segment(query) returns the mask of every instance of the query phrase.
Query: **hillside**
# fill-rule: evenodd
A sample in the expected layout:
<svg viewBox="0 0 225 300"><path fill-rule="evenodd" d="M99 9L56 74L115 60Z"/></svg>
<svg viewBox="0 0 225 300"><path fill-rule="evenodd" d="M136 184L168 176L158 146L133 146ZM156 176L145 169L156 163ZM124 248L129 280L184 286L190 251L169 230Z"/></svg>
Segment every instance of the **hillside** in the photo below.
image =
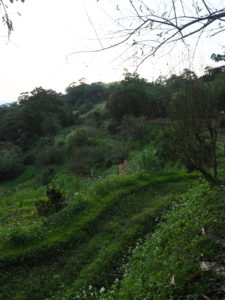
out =
<svg viewBox="0 0 225 300"><path fill-rule="evenodd" d="M10 206L2 208L2 214L1 221L2 225L0 262L2 266L7 272L2 274L2 279L5 284L1 298L12 299L15 292L15 283L18 295L16 299L29 299L32 294L32 299L38 299L46 297L57 291L59 286L59 282L63 281L64 290L73 286L75 291L90 285L100 288L113 282L117 277L121 277L120 265L124 263L130 247L134 246L137 240L146 234L153 231L161 216L173 203L179 200L179 195L183 194L193 182L193 178L182 174L176 175L172 174L156 175L142 173L134 175L110 176L102 180L80 183L79 187L74 186L74 179L67 176L59 178L66 181L66 191L72 195L68 207L47 219L38 220L32 206L34 202L43 192L40 188L24 187L8 196L2 198L1 203L9 204L9 199L14 199L13 210Z"/></svg>
<svg viewBox="0 0 225 300"><path fill-rule="evenodd" d="M0 265L0 299L9 300L97 299L101 300L178 299L225 299L225 259L224 252L225 223L224 121L222 111L224 104L224 73L206 82L187 70L180 76L174 76L162 83L150 83L135 74L126 74L124 81L106 85L102 83L68 86L66 95L59 95L53 91L39 88L26 95L16 104L0 108Z"/></svg>

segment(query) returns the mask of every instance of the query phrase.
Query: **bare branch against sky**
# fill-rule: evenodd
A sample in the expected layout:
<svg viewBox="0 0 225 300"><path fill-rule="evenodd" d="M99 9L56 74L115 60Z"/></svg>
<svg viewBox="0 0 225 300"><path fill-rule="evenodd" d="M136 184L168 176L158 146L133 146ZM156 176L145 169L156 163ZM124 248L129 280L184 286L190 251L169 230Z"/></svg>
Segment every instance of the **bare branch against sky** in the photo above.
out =
<svg viewBox="0 0 225 300"><path fill-rule="evenodd" d="M70 83L78 80L83 77L89 82L103 81L110 82L122 79L125 67L132 73L139 65L138 73L150 81L156 80L160 76L181 73L184 68L192 69L198 74L202 74L206 66L215 64L210 58L212 53L221 53L224 44L225 18L225 0L161 0L75 0L58 1L54 0L25 0L24 4L20 1L0 0L0 17L7 13L12 23L8 23L14 31L8 40L8 26L0 26L0 76L1 80L0 103L11 102L17 100L20 93L30 91L39 86L63 92ZM78 55L68 55L74 52Z"/></svg>
<svg viewBox="0 0 225 300"><path fill-rule="evenodd" d="M8 38L9 38L11 33L14 29L13 25L13 21L12 21L8 12L8 5L7 5L5 0L0 0L0 9L1 17L3 24L7 27L8 33ZM13 4L14 0L9 0L10 3ZM20 0L18 1L25 2L25 0L24 0ZM17 1L19 0L15 0ZM18 13L19 15L19 12Z"/></svg>
<svg viewBox="0 0 225 300"><path fill-rule="evenodd" d="M83 51L77 51L74 53L86 53L90 52L95 53L100 52L123 45L126 47L132 46L135 50L135 57L137 60L137 68L149 58L153 56L162 49L166 47L168 49L169 45L179 42L186 44L190 36L197 36L197 44L202 36L212 37L225 32L225 10L224 1L216 1L212 4L209 0L178 0L164 0L152 2L145 0L127 0L124 2L114 1L115 11L119 12L119 16L113 19L118 31L113 32L110 39L102 39L101 44L99 48ZM105 47L102 45L104 40Z"/></svg>

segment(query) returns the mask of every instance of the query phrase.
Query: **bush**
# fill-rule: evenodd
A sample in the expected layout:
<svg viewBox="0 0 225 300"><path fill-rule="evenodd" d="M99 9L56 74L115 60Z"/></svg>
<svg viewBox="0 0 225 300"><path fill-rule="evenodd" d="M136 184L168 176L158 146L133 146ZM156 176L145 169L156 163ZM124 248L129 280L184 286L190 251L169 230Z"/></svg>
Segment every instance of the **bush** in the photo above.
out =
<svg viewBox="0 0 225 300"><path fill-rule="evenodd" d="M68 163L68 167L70 171L78 175L87 175L87 174L91 175L91 170L94 168L95 164L101 164L101 161L104 160L104 154L102 151L101 147L94 147L86 146L88 147L83 147L74 149L74 151L70 156L69 162Z"/></svg>
<svg viewBox="0 0 225 300"><path fill-rule="evenodd" d="M138 152L134 154L132 159L129 162L129 169L132 171L136 171L141 169L144 170L151 171L158 170L162 167L163 163L161 159L160 159L158 155L158 151L157 147L151 144L150 145L146 147L140 152Z"/></svg>
<svg viewBox="0 0 225 300"><path fill-rule="evenodd" d="M103 117L101 113L98 111L94 111L88 115L88 117L97 128L101 126L103 121Z"/></svg>
<svg viewBox="0 0 225 300"><path fill-rule="evenodd" d="M56 172L56 170L54 168L50 167L46 169L41 173L40 178L41 184L46 185L50 183L52 179Z"/></svg>
<svg viewBox="0 0 225 300"><path fill-rule="evenodd" d="M37 160L38 164L42 165L46 165L59 164L63 162L64 158L64 148L56 145L50 145L52 146L47 145L49 146L45 146L37 156Z"/></svg>
<svg viewBox="0 0 225 300"><path fill-rule="evenodd" d="M9 180L14 178L20 174L23 171L24 167L23 161L18 147L12 147L10 148L4 148L0 149L0 181Z"/></svg>
<svg viewBox="0 0 225 300"><path fill-rule="evenodd" d="M57 146L64 146L65 142L65 137L63 136L59 136L55 138L54 144Z"/></svg>
<svg viewBox="0 0 225 300"><path fill-rule="evenodd" d="M74 219L74 216L77 216L82 212L88 207L88 202L82 198L78 196L75 200L71 201L65 208L54 214L50 216L46 219L44 220L44 224L47 226L55 227L57 226L64 225L70 222L73 217Z"/></svg>
<svg viewBox="0 0 225 300"><path fill-rule="evenodd" d="M67 145L67 150L69 153L73 152L73 149L77 147L88 146L95 144L95 142L91 136L91 133L84 129L79 129L79 130L71 132L67 137L67 141L66 139Z"/></svg>
<svg viewBox="0 0 225 300"><path fill-rule="evenodd" d="M38 200L35 204L37 211L38 215L43 216L47 216L51 214L55 213L61 210L65 205L65 200L64 196L60 190L54 187L49 187L46 192L47 198L42 198Z"/></svg>
<svg viewBox="0 0 225 300"><path fill-rule="evenodd" d="M107 129L110 134L114 135L118 133L119 131L119 126L120 126L118 121L112 120L110 120L107 124Z"/></svg>
<svg viewBox="0 0 225 300"><path fill-rule="evenodd" d="M60 188L64 191L65 195L65 197L69 199L73 198L74 194L78 193L80 190L82 186L82 181L80 177L76 176L72 176L71 174L61 173L56 173L51 181L53 186L60 186Z"/></svg>
<svg viewBox="0 0 225 300"><path fill-rule="evenodd" d="M140 145L145 145L155 138L156 134L156 129L152 127L154 126L149 125L146 119L142 117L138 118L133 117L135 116L130 115L126 115L123 119L120 127L123 138L133 141L138 141Z"/></svg>
<svg viewBox="0 0 225 300"><path fill-rule="evenodd" d="M39 200L35 202L35 206L38 214L40 216L47 216L51 214L52 212L53 214L53 208L51 206L50 200L49 202L47 198L43 198L39 199Z"/></svg>
<svg viewBox="0 0 225 300"><path fill-rule="evenodd" d="M77 175L89 175L94 176L99 173L111 167L112 165L121 163L128 157L128 153L130 149L130 142L122 142L114 140L110 140L104 136L91 130L89 131L82 129L77 131L70 134L67 139L67 165L69 170Z"/></svg>

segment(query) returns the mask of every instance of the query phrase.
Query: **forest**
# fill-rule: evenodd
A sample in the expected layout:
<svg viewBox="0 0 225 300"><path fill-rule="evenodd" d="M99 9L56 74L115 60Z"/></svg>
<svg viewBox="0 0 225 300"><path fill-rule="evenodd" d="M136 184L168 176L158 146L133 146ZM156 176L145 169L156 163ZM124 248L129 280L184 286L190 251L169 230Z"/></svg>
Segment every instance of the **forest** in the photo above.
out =
<svg viewBox="0 0 225 300"><path fill-rule="evenodd" d="M185 69L181 75L172 75L168 78L160 77L153 83L137 75L126 72L122 81L109 83L97 82L88 84L82 79L69 85L64 94L38 87L28 93L22 93L17 102L0 106L0 287L0 299L28 300L103 299L111 300L146 299L225 299L225 258L224 254L225 186L225 75L224 66L215 68L207 67L203 76L198 77L192 70Z"/></svg>

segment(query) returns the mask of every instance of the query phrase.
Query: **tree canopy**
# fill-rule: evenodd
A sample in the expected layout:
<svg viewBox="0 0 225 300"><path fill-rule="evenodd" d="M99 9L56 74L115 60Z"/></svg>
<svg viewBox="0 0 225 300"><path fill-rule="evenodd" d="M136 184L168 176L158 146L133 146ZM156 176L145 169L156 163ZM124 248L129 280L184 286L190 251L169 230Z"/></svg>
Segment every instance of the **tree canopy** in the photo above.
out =
<svg viewBox="0 0 225 300"><path fill-rule="evenodd" d="M65 102L59 94L52 90L46 90L40 87L38 87L29 94L25 93L19 100L19 104L3 109L0 127L0 142L10 142L24 149L28 149L30 147L42 137L55 135L61 127L64 127L70 125L72 121L72 113L67 106Z"/></svg>
<svg viewBox="0 0 225 300"><path fill-rule="evenodd" d="M125 115L132 115L136 117L144 116L148 118L153 119L157 117L162 117L163 115L162 91L163 87L162 86L159 94L157 86L152 83L147 82L145 79L139 77L139 75L135 73L135 74L126 73L124 79L120 83L116 85L109 98L107 105L108 112L111 117L120 123Z"/></svg>

